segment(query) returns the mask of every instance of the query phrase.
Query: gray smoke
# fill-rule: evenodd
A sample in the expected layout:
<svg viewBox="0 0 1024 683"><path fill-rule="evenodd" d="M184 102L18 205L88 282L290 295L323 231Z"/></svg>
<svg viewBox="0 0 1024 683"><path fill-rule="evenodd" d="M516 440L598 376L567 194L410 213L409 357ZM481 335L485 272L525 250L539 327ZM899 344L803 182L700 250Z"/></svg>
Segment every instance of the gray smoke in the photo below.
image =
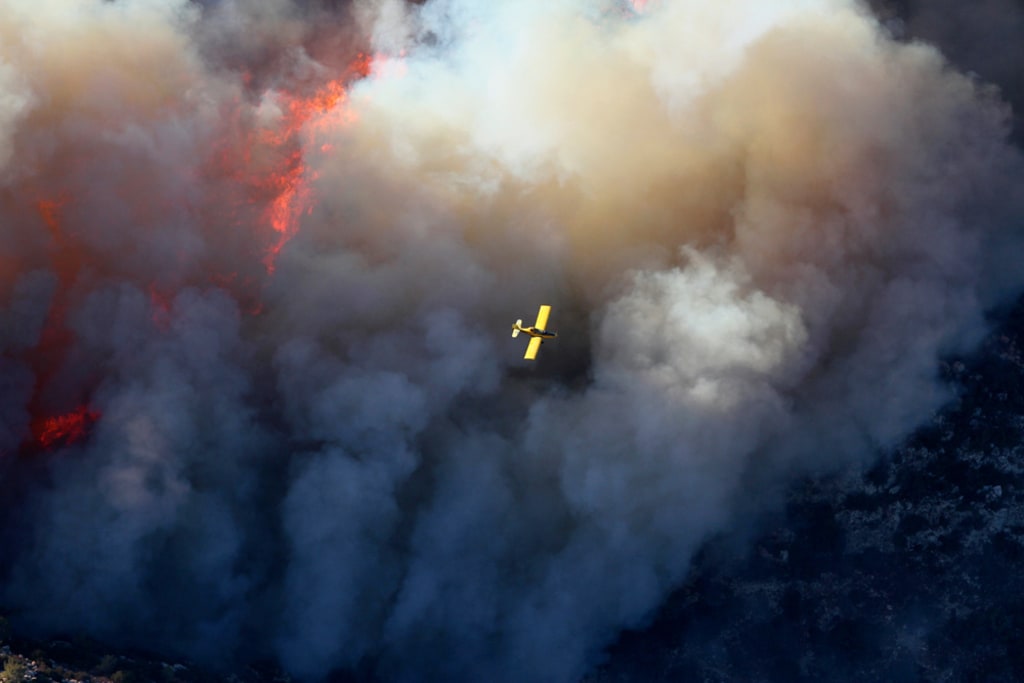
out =
<svg viewBox="0 0 1024 683"><path fill-rule="evenodd" d="M701 543L771 502L776 485L793 475L864 463L903 438L951 397L935 370L941 356L969 351L985 331L984 315L1021 290L1022 158L1008 142L1009 113L992 89L950 67L932 46L899 43L859 5L845 0L648 2L643 9L595 0L357 2L343 10L281 2L192 4L178 0L62 1L47 6L13 0L0 15L0 454L0 474L21 491L0 507L10 562L0 572L0 600L26 628L75 632L211 661L271 655L301 680L318 680L335 670L373 670L386 680L578 681L621 629L641 625L684 574ZM24 446L39 415L64 413L84 401L100 415L86 439L41 451ZM558 336L528 365L508 325L550 303ZM300 117L298 106L344 75L347 93Z"/></svg>

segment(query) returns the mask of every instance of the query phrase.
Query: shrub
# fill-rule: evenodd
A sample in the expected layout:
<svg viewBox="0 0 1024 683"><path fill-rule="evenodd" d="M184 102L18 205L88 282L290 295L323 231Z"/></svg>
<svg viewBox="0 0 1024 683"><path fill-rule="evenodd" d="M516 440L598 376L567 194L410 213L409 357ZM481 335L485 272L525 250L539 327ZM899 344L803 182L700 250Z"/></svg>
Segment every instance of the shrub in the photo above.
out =
<svg viewBox="0 0 1024 683"><path fill-rule="evenodd" d="M114 673L111 677L111 683L142 683L141 678L135 673L131 671L119 670Z"/></svg>
<svg viewBox="0 0 1024 683"><path fill-rule="evenodd" d="M12 657L7 657L5 663L3 671L0 674L0 680L4 683L24 683L26 674L26 667L24 663L20 658Z"/></svg>
<svg viewBox="0 0 1024 683"><path fill-rule="evenodd" d="M109 675L117 670L119 662L119 658L116 656L108 654L102 658L96 668L96 672L101 675Z"/></svg>

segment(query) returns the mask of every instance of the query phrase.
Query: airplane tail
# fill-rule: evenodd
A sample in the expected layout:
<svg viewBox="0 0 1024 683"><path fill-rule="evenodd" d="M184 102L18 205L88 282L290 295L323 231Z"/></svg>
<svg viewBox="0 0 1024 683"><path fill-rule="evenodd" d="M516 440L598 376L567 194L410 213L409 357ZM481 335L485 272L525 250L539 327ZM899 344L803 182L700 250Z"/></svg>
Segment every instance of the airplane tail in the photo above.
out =
<svg viewBox="0 0 1024 683"><path fill-rule="evenodd" d="M522 323L522 319L518 319L513 326L512 333L512 337L514 338L518 336L521 330L520 327Z"/></svg>

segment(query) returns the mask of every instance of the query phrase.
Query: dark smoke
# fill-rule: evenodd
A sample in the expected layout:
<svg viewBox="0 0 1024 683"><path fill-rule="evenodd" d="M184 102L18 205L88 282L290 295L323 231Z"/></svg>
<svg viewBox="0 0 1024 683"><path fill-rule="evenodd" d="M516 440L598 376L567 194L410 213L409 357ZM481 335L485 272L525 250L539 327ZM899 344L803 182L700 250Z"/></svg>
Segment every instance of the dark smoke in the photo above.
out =
<svg viewBox="0 0 1024 683"><path fill-rule="evenodd" d="M924 42L899 42L861 6L842 0L691 2L618 3L583 0L308 3L157 0L14 2L0 13L0 470L11 493L0 505L0 602L24 628L41 633L70 632L216 662L271 656L301 680L318 680L337 670L371 670L386 680L578 681L620 629L641 624L683 575L700 544L768 503L790 476L869 462L878 449L898 443L950 397L936 370L940 357L971 349L985 331L985 314L1019 294L1023 160L1009 141L1012 114L992 87L955 69ZM34 424L84 404L99 415L85 437L48 450L33 444ZM549 302L559 336L528 366L508 325Z"/></svg>

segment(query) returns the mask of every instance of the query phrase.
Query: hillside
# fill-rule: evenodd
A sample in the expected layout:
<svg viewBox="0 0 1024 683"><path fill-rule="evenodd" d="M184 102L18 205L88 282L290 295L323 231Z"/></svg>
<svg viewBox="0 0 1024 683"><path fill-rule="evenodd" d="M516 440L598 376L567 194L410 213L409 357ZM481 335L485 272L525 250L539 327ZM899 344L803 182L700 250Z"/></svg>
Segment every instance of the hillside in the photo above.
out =
<svg viewBox="0 0 1024 683"><path fill-rule="evenodd" d="M785 512L762 526L758 539L739 550L725 538L705 549L685 585L670 599L649 628L622 637L593 681L772 680L1010 681L1024 679L1024 650L1020 646L1024 623L1024 590L1019 569L1024 553L1024 392L1024 315L1019 307L970 362L951 361L942 370L961 390L960 400L869 472L806 481L791 490Z"/></svg>

